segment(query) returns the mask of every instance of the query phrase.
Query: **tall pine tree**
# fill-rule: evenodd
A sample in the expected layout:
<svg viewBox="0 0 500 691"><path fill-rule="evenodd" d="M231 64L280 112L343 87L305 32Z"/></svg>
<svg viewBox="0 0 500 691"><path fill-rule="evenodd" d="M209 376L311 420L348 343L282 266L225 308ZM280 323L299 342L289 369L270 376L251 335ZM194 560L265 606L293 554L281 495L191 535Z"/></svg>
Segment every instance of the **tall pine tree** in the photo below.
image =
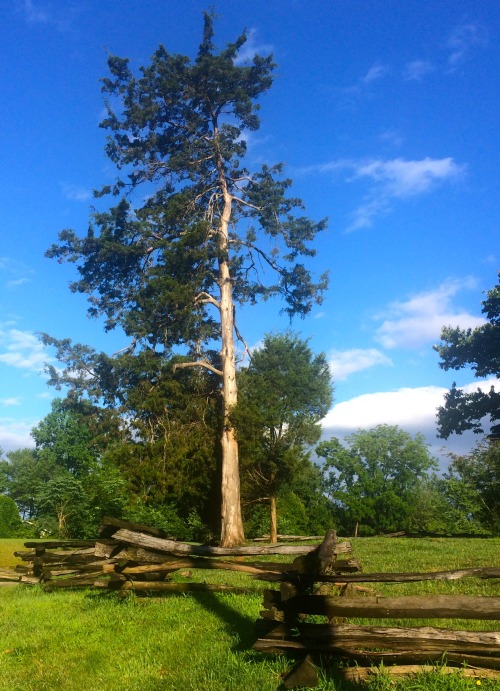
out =
<svg viewBox="0 0 500 691"><path fill-rule="evenodd" d="M137 78L126 60L112 55L108 61L111 76L102 81L109 114L100 125L109 131L106 153L121 172L115 183L102 189L96 196L115 195L118 202L107 211L94 214L86 237L79 237L72 229L60 232L59 243L48 249L47 256L76 263L81 277L71 284L72 291L89 294L89 314L106 316L106 330L120 326L132 341L130 349L149 348L167 354L173 346L180 346L188 356L178 367L204 367L219 378L222 403L221 447L222 471L221 545L232 546L245 540L241 517L237 443L229 413L237 401L235 341L239 334L235 321L235 304L255 303L261 298L282 296L287 314L306 316L326 286L325 274L316 283L300 258L315 255L309 244L327 223L312 221L301 215L302 201L287 195L291 181L282 177L282 165L266 166L250 173L243 163L246 152L244 132L259 129L257 99L270 88L275 67L271 56L255 55L251 61L242 61L240 50L247 40L244 33L218 53L213 45L213 16L205 12L202 42L194 61L159 47ZM134 190L140 187L140 203L133 207Z"/></svg>

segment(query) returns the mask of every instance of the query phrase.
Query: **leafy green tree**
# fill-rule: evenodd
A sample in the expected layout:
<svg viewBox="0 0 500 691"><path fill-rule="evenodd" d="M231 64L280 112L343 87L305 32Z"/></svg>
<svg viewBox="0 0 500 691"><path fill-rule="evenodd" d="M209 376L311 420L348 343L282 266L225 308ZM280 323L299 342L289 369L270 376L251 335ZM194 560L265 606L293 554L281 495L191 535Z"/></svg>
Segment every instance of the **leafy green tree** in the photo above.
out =
<svg viewBox="0 0 500 691"><path fill-rule="evenodd" d="M46 458L41 462L34 449L26 448L12 451L7 454L7 460L4 464L4 470L6 481L6 492L16 503L19 511L25 520L35 519L37 515L37 506L36 497L38 488L48 481L54 474L56 467L52 460Z"/></svg>
<svg viewBox="0 0 500 691"><path fill-rule="evenodd" d="M85 422L85 418L69 408L62 399L53 399L51 408L51 412L47 415L32 429L31 434L35 442L39 462L63 468L77 476L87 473L94 463L99 454L99 448L95 443L90 430Z"/></svg>
<svg viewBox="0 0 500 691"><path fill-rule="evenodd" d="M482 312L488 320L485 324L474 329L463 330L449 326L443 328L441 335L442 343L434 347L441 357L440 367L445 370L459 370L465 367L471 367L478 378L492 376L500 379L500 282L487 293L487 299L482 302ZM438 409L438 435L446 440L452 433L460 434L468 429L478 433L483 432L483 421L487 416L491 424L491 434L500 438L500 391L492 386L489 392L484 392L479 389L475 392L465 393L454 384L445 397L445 405Z"/></svg>
<svg viewBox="0 0 500 691"><path fill-rule="evenodd" d="M410 529L415 497L419 482L429 471L437 467L437 463L430 455L423 436L419 434L413 436L396 426L379 425L371 430L359 430L346 438L344 445L336 438L320 443L316 450L319 457L324 459L325 484L330 497L335 504L344 530L366 535Z"/></svg>
<svg viewBox="0 0 500 691"><path fill-rule="evenodd" d="M265 336L262 347L252 354L250 365L239 373L240 401L233 413L242 455L243 471L251 500L255 500L255 496L268 499L270 507L270 533L272 542L277 542L277 513L276 500L280 489L306 471L310 463L307 448L319 440L321 432L319 422L326 414L332 402L332 388L329 367L324 354L313 355L307 341L289 333Z"/></svg>
<svg viewBox="0 0 500 691"><path fill-rule="evenodd" d="M10 497L0 494L0 538L12 538L16 537L20 534L22 527L22 521L15 501Z"/></svg>
<svg viewBox="0 0 500 691"><path fill-rule="evenodd" d="M453 500L464 507L469 523L476 523L496 535L500 534L500 444L497 440L489 443L479 443L468 455L450 454L451 461L448 472L445 476L449 486L449 494L453 493Z"/></svg>
<svg viewBox="0 0 500 691"><path fill-rule="evenodd" d="M111 77L103 80L103 91L108 99L108 115L100 125L109 131L106 153L122 173L114 185L107 186L96 196L126 194L107 211L94 213L87 235L81 238L71 229L60 232L60 242L50 249L47 256L76 263L81 277L71 285L71 290L89 295L91 315L105 315L107 330L120 326L131 339L131 349L149 349L167 353L171 346L181 346L187 357L177 368L204 368L217 376L222 403L220 434L222 465L221 544L228 546L243 542L244 536L241 517L238 448L229 412L237 403L235 340L237 332L234 306L281 295L288 315L307 315L327 284L325 275L315 283L301 258L315 255L309 244L325 226L325 221L314 223L302 215L302 201L286 195L291 181L282 177L282 165L264 166L251 173L243 163L246 151L244 132L259 129L258 98L272 86L273 57L255 55L251 62L242 62L240 50L246 41L245 33L218 53L213 44L213 15L206 13L202 41L194 62L186 56L171 54L161 45L138 77L134 77L127 60L112 55L108 61ZM129 201L139 186L138 205L133 209ZM215 360L211 349L217 343Z"/></svg>
<svg viewBox="0 0 500 691"><path fill-rule="evenodd" d="M98 424L92 419L90 406L85 403L77 406L78 410L71 407L71 402L57 399L52 402L52 411L31 431L36 443L36 449L21 449L7 454L7 460L2 462L2 474L5 479L5 492L16 504L21 514L35 529L53 527L54 531L65 537L82 537L95 535L103 514L121 515L126 502L125 483L118 469L107 462L102 452L106 448L104 432L98 433Z"/></svg>
<svg viewBox="0 0 500 691"><path fill-rule="evenodd" d="M59 469L56 475L38 488L36 499L39 510L41 516L55 516L57 520L57 526L59 537L66 538L80 536L85 532L85 526L88 521L89 505L89 498L85 491L83 482L67 470Z"/></svg>
<svg viewBox="0 0 500 691"><path fill-rule="evenodd" d="M206 525L209 532L217 529L218 516L214 514L214 497L220 496L217 485L218 433L221 412L219 402L217 377L210 371L188 368L174 372L175 365L183 358L177 357L167 360L164 354L146 350L136 354L125 352L112 357L83 346L74 348L68 340L58 344L58 357L67 367L52 380L57 387L66 386L69 392L64 405L81 416L91 431L95 442L101 450L100 466L119 473L128 496L127 511L170 511L169 506L175 504L181 520L188 521L193 511Z"/></svg>

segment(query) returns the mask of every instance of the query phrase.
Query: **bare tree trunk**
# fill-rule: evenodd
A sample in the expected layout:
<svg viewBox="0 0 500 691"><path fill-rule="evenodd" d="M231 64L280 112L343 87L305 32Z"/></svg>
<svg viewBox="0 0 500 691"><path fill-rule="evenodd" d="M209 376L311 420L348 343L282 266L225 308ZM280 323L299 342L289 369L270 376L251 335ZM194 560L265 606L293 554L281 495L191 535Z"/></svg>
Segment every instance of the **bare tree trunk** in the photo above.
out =
<svg viewBox="0 0 500 691"><path fill-rule="evenodd" d="M277 519L277 514L276 497L273 493L270 498L270 542L273 544L277 544L278 540Z"/></svg>
<svg viewBox="0 0 500 691"><path fill-rule="evenodd" d="M222 547L232 547L244 543L244 533L241 512L238 446L234 429L230 420L230 412L237 402L236 370L234 336L234 316L233 289L229 266L229 242L228 231L231 214L232 197L228 191L221 157L218 161L220 183L223 191L224 207L218 231L218 242L220 254L219 263L220 309L222 347L221 351L222 367L223 427L221 440L222 456L222 475L221 492L222 496L221 517L221 536L220 543Z"/></svg>

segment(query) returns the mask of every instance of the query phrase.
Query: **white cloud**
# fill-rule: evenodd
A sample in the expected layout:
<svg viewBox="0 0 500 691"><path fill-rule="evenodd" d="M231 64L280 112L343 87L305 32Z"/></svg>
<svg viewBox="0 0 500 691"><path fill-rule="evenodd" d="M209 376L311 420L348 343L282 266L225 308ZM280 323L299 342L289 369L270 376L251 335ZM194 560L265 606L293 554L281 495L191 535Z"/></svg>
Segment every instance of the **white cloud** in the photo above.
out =
<svg viewBox="0 0 500 691"><path fill-rule="evenodd" d="M6 283L6 287L9 291L19 286L30 281L29 276L34 273L32 269L24 263L10 257L0 256L0 272L3 272L11 277Z"/></svg>
<svg viewBox="0 0 500 691"><path fill-rule="evenodd" d="M33 24L44 24L48 23L50 19L47 11L43 9L38 5L33 2L33 0L23 0L20 4L24 12L25 17L28 23Z"/></svg>
<svg viewBox="0 0 500 691"><path fill-rule="evenodd" d="M91 191L80 186L75 185L62 182L61 187L64 195L68 200L77 201L85 201L89 200L93 196Z"/></svg>
<svg viewBox="0 0 500 691"><path fill-rule="evenodd" d="M32 26L51 26L61 31L69 29L75 17L80 10L77 3L67 1L63 3L50 2L49 0L16 0L17 7L22 13L27 23Z"/></svg>
<svg viewBox="0 0 500 691"><path fill-rule="evenodd" d="M476 327L485 323L484 319L453 307L451 303L452 298L461 290L471 288L475 285L473 279L468 278L464 280L450 280L443 283L434 290L420 293L405 301L392 303L387 311L373 318L378 319L385 319L376 332L375 339L386 348L390 349L398 347L409 348L418 348L430 342L438 340L443 326L450 325L454 327L458 326L463 329Z"/></svg>
<svg viewBox="0 0 500 691"><path fill-rule="evenodd" d="M434 71L434 66L431 62L424 60L415 60L408 63L405 67L403 73L404 79L408 81L420 81L428 74Z"/></svg>
<svg viewBox="0 0 500 691"><path fill-rule="evenodd" d="M474 48L483 48L487 46L488 42L488 33L485 27L477 22L468 22L455 27L446 44L446 48L449 50L448 63L451 68L455 68L460 63L466 59Z"/></svg>
<svg viewBox="0 0 500 691"><path fill-rule="evenodd" d="M247 39L245 43L239 51L235 60L234 61L237 66L247 62L251 62L256 55L259 54L267 55L273 52L273 47L271 44L259 43L256 38L257 30L252 28L247 34Z"/></svg>
<svg viewBox="0 0 500 691"><path fill-rule="evenodd" d="M21 404L21 398L19 397L10 397L12 398L8 398L0 399L0 404L7 407L13 406L17 406Z"/></svg>
<svg viewBox="0 0 500 691"><path fill-rule="evenodd" d="M6 287L10 290L18 287L24 284L29 282L29 279L25 277L17 279L15 279L7 282Z"/></svg>
<svg viewBox="0 0 500 691"><path fill-rule="evenodd" d="M427 192L432 186L441 181L453 179L463 173L464 167L455 163L453 158L435 159L427 157L420 160L406 160L399 158L391 160L374 160L358 165L355 171L355 177L360 178L367 177L381 187L384 195L403 198L417 195Z"/></svg>
<svg viewBox="0 0 500 691"><path fill-rule="evenodd" d="M447 454L451 451L464 454L469 452L481 437L470 432L460 435L454 435L446 441L437 439L436 411L438 407L444 405L444 396L448 390L442 387L429 386L416 388L402 388L398 390L364 395L336 404L322 421L323 438L327 439L333 436L342 438L360 429L371 429L380 424L396 425L413 435L420 432L430 446L430 452L440 459L441 470L447 466ZM479 388L487 392L494 383L498 388L498 380L492 380L478 381L463 387L466 392L474 391Z"/></svg>
<svg viewBox="0 0 500 691"><path fill-rule="evenodd" d="M430 386L412 389L408 388L403 388L396 391L361 395L350 400L336 404L322 421L322 427L327 430L334 429L349 433L359 428L368 429L380 424L399 425L403 427L411 426L416 429L429 426L430 422L435 420L436 408L443 403L443 397L447 390L441 387Z"/></svg>
<svg viewBox="0 0 500 691"><path fill-rule="evenodd" d="M361 160L353 159L340 159L301 169L302 174L318 173L335 174L346 172L350 173L346 180L347 184L366 179L371 184L363 201L351 215L352 220L347 230L351 231L366 227L371 227L376 216L391 210L394 200L404 199L429 193L440 184L458 180L465 171L466 166L456 163L452 157L437 159L428 157L418 160L407 160L402 158Z"/></svg>
<svg viewBox="0 0 500 691"><path fill-rule="evenodd" d="M374 63L376 64L372 65L365 75L361 79L362 84L369 84L382 78L386 75L389 71L387 67L379 63Z"/></svg>
<svg viewBox="0 0 500 691"><path fill-rule="evenodd" d="M334 381L341 381L347 379L350 374L368 369L378 365L392 365L392 361L377 349L372 348L370 349L353 349L345 351L339 351L335 350L330 353L329 362Z"/></svg>
<svg viewBox="0 0 500 691"><path fill-rule="evenodd" d="M45 351L43 346L33 333L16 329L9 329L5 331L0 330L0 363L17 368L38 372L42 371L45 363L51 360Z"/></svg>
<svg viewBox="0 0 500 691"><path fill-rule="evenodd" d="M34 446L34 442L30 434L31 430L39 422L36 420L31 421L27 420L15 420L11 418L0 418L0 447L4 453L14 450Z"/></svg>

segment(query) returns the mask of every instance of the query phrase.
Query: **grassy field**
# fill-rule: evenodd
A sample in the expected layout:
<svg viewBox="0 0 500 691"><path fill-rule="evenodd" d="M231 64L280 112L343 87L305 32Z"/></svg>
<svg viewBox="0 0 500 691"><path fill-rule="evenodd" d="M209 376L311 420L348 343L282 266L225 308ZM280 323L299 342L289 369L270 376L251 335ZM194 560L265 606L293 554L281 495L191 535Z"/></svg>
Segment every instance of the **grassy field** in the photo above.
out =
<svg viewBox="0 0 500 691"><path fill-rule="evenodd" d="M259 617L262 601L261 589L267 586L235 572L198 572L197 580L255 586L255 593L246 595L201 593L194 595L171 596L156 600L134 598L124 601L106 593L84 591L44 593L39 587L14 586L0 588L0 689L8 691L84 691L150 691L158 689L181 691L273 691L280 687L282 674L292 665L286 657L261 655L250 650L254 639L254 622ZM353 541L354 555L361 559L365 571L428 571L479 566L500 566L500 539L426 539L414 540L366 538ZM376 586L377 592L390 594L449 593L480 595L500 595L500 580L484 581L470 579L451 582ZM475 681L445 676L437 672L396 683L383 676L373 680L367 686L369 690L460 691L479 687ZM320 690L350 691L356 687L342 680L334 663L325 659L322 664ZM12 553L22 546L22 541L0 540L0 567L11 567L17 562ZM500 628L498 622L443 621L431 625L483 630ZM480 688L488 690L500 689L500 681L482 680ZM386 620L384 626L396 623Z"/></svg>

